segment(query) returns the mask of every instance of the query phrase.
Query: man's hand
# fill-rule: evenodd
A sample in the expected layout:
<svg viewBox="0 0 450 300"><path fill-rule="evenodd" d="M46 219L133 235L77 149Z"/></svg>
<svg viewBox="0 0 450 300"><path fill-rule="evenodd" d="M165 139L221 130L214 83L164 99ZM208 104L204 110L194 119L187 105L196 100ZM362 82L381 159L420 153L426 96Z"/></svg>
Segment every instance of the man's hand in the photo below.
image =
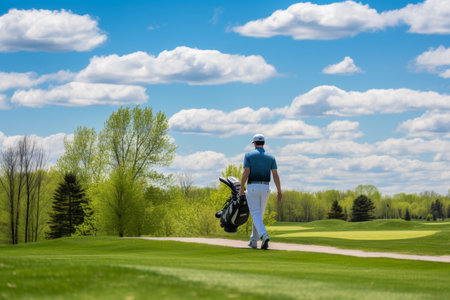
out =
<svg viewBox="0 0 450 300"><path fill-rule="evenodd" d="M250 168L244 168L244 171L242 175L241 181L241 185L239 193L240 196L246 194L244 193L245 189L245 185L247 181L248 177L250 173Z"/></svg>
<svg viewBox="0 0 450 300"><path fill-rule="evenodd" d="M283 192L279 191L277 193L277 201L280 202L281 202L282 197L282 193Z"/></svg>

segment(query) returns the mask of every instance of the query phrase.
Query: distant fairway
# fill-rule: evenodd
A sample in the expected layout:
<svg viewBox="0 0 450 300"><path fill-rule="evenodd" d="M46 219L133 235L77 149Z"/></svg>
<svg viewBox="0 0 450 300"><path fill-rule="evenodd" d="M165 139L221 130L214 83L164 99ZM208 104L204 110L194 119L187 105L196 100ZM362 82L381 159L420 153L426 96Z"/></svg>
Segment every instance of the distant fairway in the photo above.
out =
<svg viewBox="0 0 450 300"><path fill-rule="evenodd" d="M329 232L298 232L282 234L274 235L277 237L283 238L284 237L325 237L342 239L359 240L392 240L407 239L418 238L428 236L439 232L441 231L433 231L427 230L429 231L347 231L337 232L333 231Z"/></svg>
<svg viewBox="0 0 450 300"><path fill-rule="evenodd" d="M427 225L450 225L450 222L435 222L431 223L430 222L426 223L422 223L420 224Z"/></svg>
<svg viewBox="0 0 450 300"><path fill-rule="evenodd" d="M305 230L309 230L313 229L312 227L296 226L268 226L265 228L269 231L276 232L284 231L282 232L289 231L296 231Z"/></svg>
<svg viewBox="0 0 450 300"><path fill-rule="evenodd" d="M424 255L450 255L450 222L442 222L406 221L398 219L390 220L376 220L365 222L349 222L338 220L323 220L304 223L288 222L279 222L267 228L272 241L303 244L329 246L346 249L355 249L368 251L389 252ZM243 239L247 239L247 236L239 235L220 234L216 237Z"/></svg>
<svg viewBox="0 0 450 300"><path fill-rule="evenodd" d="M254 250L167 241L155 241L109 237L88 237L84 238L68 238L25 245L0 247L0 298L9 299L228 299L397 299L448 299L448 283L450 279L450 264L378 258L360 258L336 255L300 252Z"/></svg>

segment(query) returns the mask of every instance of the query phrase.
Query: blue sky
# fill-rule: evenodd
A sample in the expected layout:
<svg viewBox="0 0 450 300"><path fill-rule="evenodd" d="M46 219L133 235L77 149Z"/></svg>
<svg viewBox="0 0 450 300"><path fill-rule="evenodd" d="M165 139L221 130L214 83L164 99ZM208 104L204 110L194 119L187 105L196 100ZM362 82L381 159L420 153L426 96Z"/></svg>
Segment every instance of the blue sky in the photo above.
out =
<svg viewBox="0 0 450 300"><path fill-rule="evenodd" d="M374 184L384 193L435 191L447 195L450 178L450 0L404 1L245 1L6 1L0 2L0 148L5 148L22 135L33 135L49 152L52 163L63 153L63 137L70 134L80 125L101 129L106 118L121 105L148 105L167 114L171 127L170 134L178 146L176 161L163 172L192 174L198 186L214 185L223 168L230 163L240 163L254 133L266 134L268 150L276 156L283 188L296 190L353 189L359 184Z"/></svg>

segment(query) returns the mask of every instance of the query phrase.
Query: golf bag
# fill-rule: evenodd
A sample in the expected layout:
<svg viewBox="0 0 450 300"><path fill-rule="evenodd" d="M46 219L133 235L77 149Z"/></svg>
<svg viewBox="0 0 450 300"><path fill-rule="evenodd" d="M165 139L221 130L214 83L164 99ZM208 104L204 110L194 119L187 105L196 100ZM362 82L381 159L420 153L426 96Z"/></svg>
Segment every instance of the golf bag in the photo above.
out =
<svg viewBox="0 0 450 300"><path fill-rule="evenodd" d="M223 183L227 185L231 190L231 195L225 203L222 209L215 214L216 217L220 219L220 224L222 228L223 226L225 232L232 233L237 232L237 227L245 223L248 219L250 213L249 210L246 197L245 195L239 196L240 184L239 180L231 176L227 178L221 177L218 179Z"/></svg>

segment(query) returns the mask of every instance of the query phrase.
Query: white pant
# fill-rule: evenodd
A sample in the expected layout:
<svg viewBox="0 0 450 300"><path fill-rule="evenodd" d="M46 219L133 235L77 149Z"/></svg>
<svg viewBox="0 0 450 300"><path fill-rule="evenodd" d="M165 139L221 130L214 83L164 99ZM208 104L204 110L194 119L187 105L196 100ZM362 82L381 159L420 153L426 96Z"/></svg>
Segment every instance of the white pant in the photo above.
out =
<svg viewBox="0 0 450 300"><path fill-rule="evenodd" d="M251 240L256 241L260 239L263 234L267 233L266 229L263 223L263 219L267 202L269 197L270 191L269 185L263 184L248 184L247 187L246 195L251 216L253 220Z"/></svg>

